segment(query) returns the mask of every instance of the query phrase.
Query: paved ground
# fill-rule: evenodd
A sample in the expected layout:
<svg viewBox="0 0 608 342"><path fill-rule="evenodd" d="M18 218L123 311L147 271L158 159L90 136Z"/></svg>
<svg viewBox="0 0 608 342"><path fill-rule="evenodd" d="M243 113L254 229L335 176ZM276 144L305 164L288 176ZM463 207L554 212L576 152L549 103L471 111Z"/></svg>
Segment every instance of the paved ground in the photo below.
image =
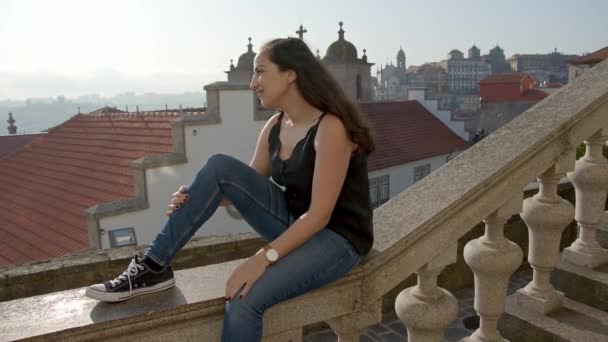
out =
<svg viewBox="0 0 608 342"><path fill-rule="evenodd" d="M360 342L402 342L407 341L407 332L405 327L393 311L384 315L381 323L370 327L365 334L361 336ZM459 312L457 320L452 323L446 330L444 337L444 341L451 342L459 341L463 338L472 334L474 330L469 330L465 328L462 321L465 317L477 316L473 308L474 292L472 288L458 290L453 292L459 301ZM516 273L510 280L508 295L512 294L516 290L526 285L532 278L532 270L525 270ZM304 337L303 342L337 342L337 336L330 330L324 330Z"/></svg>

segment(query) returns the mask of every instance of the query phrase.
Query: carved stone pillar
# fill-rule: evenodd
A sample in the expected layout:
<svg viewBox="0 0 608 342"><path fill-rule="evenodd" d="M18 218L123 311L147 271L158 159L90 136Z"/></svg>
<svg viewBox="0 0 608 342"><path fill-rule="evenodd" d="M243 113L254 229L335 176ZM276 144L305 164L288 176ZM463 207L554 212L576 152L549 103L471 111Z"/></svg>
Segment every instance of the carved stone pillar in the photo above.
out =
<svg viewBox="0 0 608 342"><path fill-rule="evenodd" d="M575 188L576 198L575 218L579 227L579 234L577 240L569 247L564 250L563 256L566 261L578 265L593 268L608 262L608 254L598 243L596 237L597 230L603 216L608 188L608 162L602 153L602 147L606 140L602 133L605 130L600 130L584 142L586 143L586 155L576 162L574 171L567 174Z"/></svg>
<svg viewBox="0 0 608 342"><path fill-rule="evenodd" d="M557 165L550 168L538 178L540 184L539 193L530 198L524 199L521 217L528 227L529 237L529 254L528 259L534 271L532 281L525 287L517 291L515 298L518 304L524 307L532 309L542 314L546 314L560 307L564 294L554 289L550 282L550 275L556 265L559 255L559 246L563 230L574 218L574 208L571 203L561 198L557 193L557 187L560 179L564 173L573 167L575 157L573 152L564 156L562 165Z"/></svg>
<svg viewBox="0 0 608 342"><path fill-rule="evenodd" d="M379 299L362 310L358 311L326 321L338 337L338 342L360 342L360 337L367 329L370 326L381 322L382 316L382 300Z"/></svg>
<svg viewBox="0 0 608 342"><path fill-rule="evenodd" d="M449 324L457 318L458 310L458 301L450 292L437 286L437 278L441 271L448 265L456 262L457 253L456 244L454 245L417 271L418 281L416 286L405 289L397 296L395 304L396 314L407 327L408 335L408 341L421 342L442 341L445 329Z"/></svg>
<svg viewBox="0 0 608 342"><path fill-rule="evenodd" d="M484 236L466 243L464 250L464 259L474 273L475 288L474 307L480 318L480 326L466 341L506 341L497 331L497 322L504 309L507 288L509 278L521 263L523 256L521 247L505 238L503 233L504 224L512 215L520 212L522 207L522 195L513 196L500 208L483 220L486 224Z"/></svg>

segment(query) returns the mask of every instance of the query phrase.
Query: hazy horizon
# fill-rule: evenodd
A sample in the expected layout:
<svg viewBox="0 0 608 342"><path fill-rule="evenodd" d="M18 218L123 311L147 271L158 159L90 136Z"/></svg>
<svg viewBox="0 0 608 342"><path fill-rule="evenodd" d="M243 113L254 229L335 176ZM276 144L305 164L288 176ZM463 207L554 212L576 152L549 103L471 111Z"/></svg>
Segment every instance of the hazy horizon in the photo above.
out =
<svg viewBox="0 0 608 342"><path fill-rule="evenodd" d="M97 94L107 97L126 92L144 93L148 92L165 93L202 92L204 84L226 80L225 70L246 50L247 37L253 37L254 52L266 40L280 36L295 36L300 23L307 29L304 39L314 52L317 48L323 56L328 46L337 39L338 21L344 21L345 38L356 46L360 57L366 48L369 61L377 64L372 69L373 76L378 65L394 60L400 45L405 50L408 66L444 60L450 50L456 48L464 52L475 43L484 55L497 44L503 48L507 57L516 53L539 54L549 53L556 49L563 54L581 54L593 51L608 45L608 21L603 17L608 11L608 2L603 0L569 1L528 1L516 0L506 3L489 3L475 0L449 1L386 1L376 5L365 1L347 1L327 2L312 0L306 3L278 1L249 2L183 1L61 1L8 0L0 3L0 38L4 53L0 54L0 99L22 100L26 98L63 96L73 98L86 94Z"/></svg>

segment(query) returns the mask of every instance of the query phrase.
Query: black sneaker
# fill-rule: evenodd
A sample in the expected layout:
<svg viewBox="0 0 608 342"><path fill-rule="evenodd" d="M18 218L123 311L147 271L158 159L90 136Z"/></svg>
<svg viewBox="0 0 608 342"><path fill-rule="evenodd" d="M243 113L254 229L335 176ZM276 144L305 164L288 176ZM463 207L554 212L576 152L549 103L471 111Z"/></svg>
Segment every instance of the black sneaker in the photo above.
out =
<svg viewBox="0 0 608 342"><path fill-rule="evenodd" d="M93 299L106 302L117 302L126 300L139 295L156 292L168 289L175 285L174 275L171 266L166 266L163 270L156 272L140 261L138 256L135 256L125 271L115 279L99 284L90 285L86 290L86 296Z"/></svg>

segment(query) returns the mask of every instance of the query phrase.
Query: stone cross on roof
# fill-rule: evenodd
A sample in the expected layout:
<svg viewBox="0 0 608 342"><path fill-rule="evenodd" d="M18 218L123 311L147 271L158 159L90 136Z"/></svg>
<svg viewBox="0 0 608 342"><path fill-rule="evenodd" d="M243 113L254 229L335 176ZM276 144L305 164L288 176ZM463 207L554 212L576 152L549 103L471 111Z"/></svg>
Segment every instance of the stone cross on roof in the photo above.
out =
<svg viewBox="0 0 608 342"><path fill-rule="evenodd" d="M300 27L298 31L295 32L298 34L300 40L303 40L303 34L307 32L307 30L302 27L304 26L300 25Z"/></svg>

